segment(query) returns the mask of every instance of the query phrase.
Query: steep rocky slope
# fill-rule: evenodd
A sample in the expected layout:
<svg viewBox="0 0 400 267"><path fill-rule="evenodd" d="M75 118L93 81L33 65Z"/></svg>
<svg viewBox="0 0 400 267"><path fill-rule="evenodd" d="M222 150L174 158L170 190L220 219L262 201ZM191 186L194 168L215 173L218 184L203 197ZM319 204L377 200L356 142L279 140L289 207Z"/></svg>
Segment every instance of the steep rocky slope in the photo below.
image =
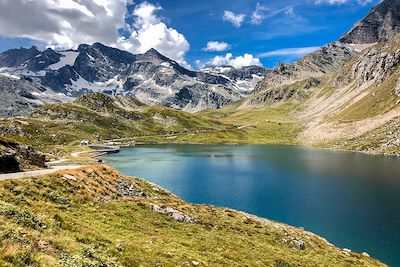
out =
<svg viewBox="0 0 400 267"><path fill-rule="evenodd" d="M353 26L351 30L350 30L339 40L344 43L355 44L368 44L388 41L394 38L398 34L400 33L400 0L385 0L370 11L368 15Z"/></svg>
<svg viewBox="0 0 400 267"><path fill-rule="evenodd" d="M393 155L400 155L399 135L395 128L396 122L400 116L400 97L398 92L400 76L400 35L389 41L374 45L357 53L349 49L348 57L336 66L331 68L324 73L318 70L309 72L308 75L293 75L293 70L286 74L282 71L282 67L274 70L274 77L268 76L259 84L258 90L249 97L242 101L238 108L250 111L252 109L269 109L280 110L285 113L281 106L292 106L291 120L303 126L303 130L298 136L298 142L305 144L354 150L372 153L385 153ZM297 69L298 64L304 62L307 57L289 66L289 70ZM340 47L348 47L344 45Z"/></svg>
<svg viewBox="0 0 400 267"><path fill-rule="evenodd" d="M23 64L28 60L36 56L41 53L40 52L35 46L31 46L33 47L26 49L28 48L13 49L6 51L0 54L0 67L10 67L19 66Z"/></svg>
<svg viewBox="0 0 400 267"><path fill-rule="evenodd" d="M387 137L392 136L393 140L381 141L382 148L386 142L395 142L400 136L389 134L395 130L393 122L400 117L400 98L396 91L400 75L400 36L388 42L376 45L365 50L359 55L346 64L337 74L334 78L326 82L321 88L318 94L309 99L304 110L304 115L313 118L303 136L312 143L338 140L355 139L379 128L387 131ZM392 152L399 153L400 147L394 145ZM370 140L371 146L380 140ZM369 151L368 144L366 142L364 150ZM382 127L386 125L393 127Z"/></svg>
<svg viewBox="0 0 400 267"><path fill-rule="evenodd" d="M334 42L312 53L293 63L288 64L284 63L279 64L276 68L269 72L257 86L255 92L257 93L263 90L268 89L275 88L313 77L319 77L336 71L341 68L343 64L358 53L351 47L339 42Z"/></svg>

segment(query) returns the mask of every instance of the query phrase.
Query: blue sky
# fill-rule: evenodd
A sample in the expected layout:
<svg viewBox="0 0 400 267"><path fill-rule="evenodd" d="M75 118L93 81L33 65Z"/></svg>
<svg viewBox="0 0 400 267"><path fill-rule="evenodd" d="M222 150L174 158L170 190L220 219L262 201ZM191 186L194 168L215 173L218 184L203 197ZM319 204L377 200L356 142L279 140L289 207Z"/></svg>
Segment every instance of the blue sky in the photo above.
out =
<svg viewBox="0 0 400 267"><path fill-rule="evenodd" d="M377 0L278 0L217 0L190 1L184 0L142 1L128 2L131 0L87 0L81 1L65 0L65 5L61 6L54 0L45 0L37 6L28 6L25 0L5 0L0 3L0 10L16 10L27 9L41 17L34 21L13 21L14 16L0 15L0 51L12 48L34 44L42 48L49 46L59 49L75 47L82 42L93 42L98 41L137 53L142 52L153 46L161 52L183 64L195 68L206 64L239 64L260 63L267 67L271 67L282 61L287 62L293 61L316 48L336 40L357 21L366 15L371 8L380 2ZM209 41L218 42L206 49ZM45 24L54 24L58 27L50 27ZM3 30L1 24L8 24ZM36 25L31 29L29 25ZM56 24L51 19L57 20ZM121 41L121 35L125 36Z"/></svg>

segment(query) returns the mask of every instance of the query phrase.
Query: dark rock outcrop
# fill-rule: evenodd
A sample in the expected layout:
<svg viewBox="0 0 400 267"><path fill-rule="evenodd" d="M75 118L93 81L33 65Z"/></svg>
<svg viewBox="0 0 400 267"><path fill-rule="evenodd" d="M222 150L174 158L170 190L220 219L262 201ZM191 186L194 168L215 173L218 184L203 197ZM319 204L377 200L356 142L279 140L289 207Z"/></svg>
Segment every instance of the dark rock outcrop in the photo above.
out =
<svg viewBox="0 0 400 267"><path fill-rule="evenodd" d="M13 142L0 139L0 173L9 173L22 171L31 169L40 168L45 168L46 157L43 153L37 152L31 147Z"/></svg>
<svg viewBox="0 0 400 267"><path fill-rule="evenodd" d="M19 66L23 64L29 59L33 58L39 54L40 54L40 52L37 48L36 46L32 46L32 47L28 49L26 48L12 49L4 52L0 54L0 67L15 67Z"/></svg>
<svg viewBox="0 0 400 267"><path fill-rule="evenodd" d="M26 68L29 70L34 72L42 70L50 66L51 65L56 63L60 61L61 57L61 55L50 48L49 48L44 51L39 54L38 54L26 62Z"/></svg>

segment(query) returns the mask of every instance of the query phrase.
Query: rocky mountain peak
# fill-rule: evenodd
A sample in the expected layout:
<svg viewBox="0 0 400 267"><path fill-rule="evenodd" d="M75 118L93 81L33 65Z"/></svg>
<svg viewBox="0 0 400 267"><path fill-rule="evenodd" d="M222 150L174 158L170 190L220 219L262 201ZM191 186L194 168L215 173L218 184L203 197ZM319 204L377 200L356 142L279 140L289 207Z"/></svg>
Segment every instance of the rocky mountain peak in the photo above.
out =
<svg viewBox="0 0 400 267"><path fill-rule="evenodd" d="M166 57L157 51L156 49L152 48L149 50L144 54L142 55L146 58L157 59L161 61L172 61L172 60Z"/></svg>
<svg viewBox="0 0 400 267"><path fill-rule="evenodd" d="M340 41L344 43L359 44L370 44L380 42L385 42L393 39L396 35L400 33L400 0L385 0L377 6L371 10L367 16L353 26L353 28L344 35L340 40Z"/></svg>
<svg viewBox="0 0 400 267"><path fill-rule="evenodd" d="M40 52L35 45L30 48L23 48L11 49L6 51L2 53L0 53L0 67L14 67L22 65L24 62L33 57L41 53Z"/></svg>
<svg viewBox="0 0 400 267"><path fill-rule="evenodd" d="M152 48L146 52L145 55L151 56L149 55L156 56L162 56L156 49Z"/></svg>

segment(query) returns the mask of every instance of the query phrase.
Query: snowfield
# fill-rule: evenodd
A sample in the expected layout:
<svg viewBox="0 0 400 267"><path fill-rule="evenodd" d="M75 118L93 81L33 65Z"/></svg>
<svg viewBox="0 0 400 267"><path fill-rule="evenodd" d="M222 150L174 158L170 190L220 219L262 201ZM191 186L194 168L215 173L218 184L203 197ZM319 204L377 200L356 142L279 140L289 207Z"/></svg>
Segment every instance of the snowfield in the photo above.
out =
<svg viewBox="0 0 400 267"><path fill-rule="evenodd" d="M60 61L56 63L49 66L49 69L54 70L58 70L67 65L73 66L77 57L78 57L79 53L80 52L71 51L67 51L65 52L59 52L62 56L60 59Z"/></svg>

